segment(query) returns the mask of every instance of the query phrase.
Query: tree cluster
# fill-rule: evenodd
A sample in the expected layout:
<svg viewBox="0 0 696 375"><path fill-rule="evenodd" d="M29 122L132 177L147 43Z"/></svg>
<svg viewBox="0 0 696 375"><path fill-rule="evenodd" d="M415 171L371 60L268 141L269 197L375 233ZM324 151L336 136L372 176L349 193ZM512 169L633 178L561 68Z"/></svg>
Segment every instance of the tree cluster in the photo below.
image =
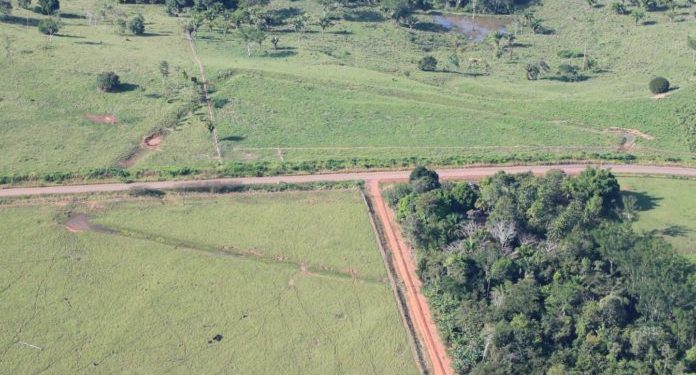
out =
<svg viewBox="0 0 696 375"><path fill-rule="evenodd" d="M514 175L501 173L485 179L478 185L465 182L441 184L433 171L421 168L413 174L409 184L398 186L387 193L388 201L395 209L405 233L417 251L418 271L438 325L447 344L456 369L460 373L484 374L675 374L696 371L696 270L693 264L676 254L663 239L632 231L630 221L635 218L636 199L622 199L618 182L609 171L589 168L575 178L555 170L537 178L530 173Z"/></svg>

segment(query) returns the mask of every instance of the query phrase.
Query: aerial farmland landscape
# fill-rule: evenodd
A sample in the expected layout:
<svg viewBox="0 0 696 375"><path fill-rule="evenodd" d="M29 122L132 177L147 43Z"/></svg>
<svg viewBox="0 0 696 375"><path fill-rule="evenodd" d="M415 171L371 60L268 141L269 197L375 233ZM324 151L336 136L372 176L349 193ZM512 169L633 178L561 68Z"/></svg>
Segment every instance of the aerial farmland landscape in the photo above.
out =
<svg viewBox="0 0 696 375"><path fill-rule="evenodd" d="M0 0L0 374L528 374L696 374L696 2L692 0Z"/></svg>

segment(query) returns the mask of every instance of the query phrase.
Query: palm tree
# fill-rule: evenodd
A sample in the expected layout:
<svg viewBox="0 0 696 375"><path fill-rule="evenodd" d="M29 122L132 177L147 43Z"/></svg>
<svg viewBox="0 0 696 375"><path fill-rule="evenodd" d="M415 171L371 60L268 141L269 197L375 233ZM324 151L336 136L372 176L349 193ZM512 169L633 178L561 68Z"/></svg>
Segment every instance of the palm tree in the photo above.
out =
<svg viewBox="0 0 696 375"><path fill-rule="evenodd" d="M508 44L508 46L507 44L510 53L510 57L512 60L513 55L513 51L514 43L516 39L516 34L512 33L509 33L505 34L505 39L507 40Z"/></svg>
<svg viewBox="0 0 696 375"><path fill-rule="evenodd" d="M632 10L630 14L631 16L635 21L636 25L638 25L641 20L645 17L645 12L644 10L640 8L635 8L637 9Z"/></svg>

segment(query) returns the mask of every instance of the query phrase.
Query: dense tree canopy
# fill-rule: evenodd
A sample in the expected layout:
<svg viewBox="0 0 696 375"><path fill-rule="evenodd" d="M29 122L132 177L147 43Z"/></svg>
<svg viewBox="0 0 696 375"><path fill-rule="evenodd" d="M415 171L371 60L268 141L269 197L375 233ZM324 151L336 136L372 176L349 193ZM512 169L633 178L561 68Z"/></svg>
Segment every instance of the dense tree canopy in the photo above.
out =
<svg viewBox="0 0 696 375"><path fill-rule="evenodd" d="M389 192L388 201L394 206L407 236L417 249L419 271L427 295L458 372L480 374L667 374L696 371L696 271L694 265L676 254L664 240L645 234L635 233L625 219L633 204L623 204L617 180L609 171L589 168L577 177L570 177L560 171L551 171L544 176L497 174L476 185L465 182L441 184L431 179L438 175L421 168L412 176L410 186L400 186Z"/></svg>

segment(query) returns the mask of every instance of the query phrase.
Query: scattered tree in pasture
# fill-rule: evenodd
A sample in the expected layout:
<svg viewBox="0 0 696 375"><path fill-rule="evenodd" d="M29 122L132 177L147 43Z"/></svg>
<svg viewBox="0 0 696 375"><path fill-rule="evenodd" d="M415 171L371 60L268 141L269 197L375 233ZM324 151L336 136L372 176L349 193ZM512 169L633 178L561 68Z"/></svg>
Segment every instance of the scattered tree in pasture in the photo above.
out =
<svg viewBox="0 0 696 375"><path fill-rule="evenodd" d="M53 35L57 34L61 27L60 23L55 19L53 18L44 19L38 22L38 30L43 34L48 36L49 40L52 40Z"/></svg>
<svg viewBox="0 0 696 375"><path fill-rule="evenodd" d="M280 40L278 36L273 36L270 41L273 46L273 47L276 51L278 49L278 45Z"/></svg>
<svg viewBox="0 0 696 375"><path fill-rule="evenodd" d="M118 89L120 85L120 79L118 75L111 71L107 72L103 72L97 75L96 82L97 89L102 92L112 92Z"/></svg>
<svg viewBox="0 0 696 375"><path fill-rule="evenodd" d="M526 75L528 80L536 80L544 73L550 71L550 67L544 60L536 62L527 64L525 69L526 71Z"/></svg>
<svg viewBox="0 0 696 375"><path fill-rule="evenodd" d="M324 13L324 14L320 16L318 20L318 24L322 30L322 34L327 28L333 27L333 23L331 19L328 15L329 14Z"/></svg>
<svg viewBox="0 0 696 375"><path fill-rule="evenodd" d="M435 71L437 67L438 62L436 58L430 55L426 55L428 56L425 56L419 60L418 65L419 69L423 71Z"/></svg>
<svg viewBox="0 0 696 375"><path fill-rule="evenodd" d="M644 10L640 8L636 8L631 11L630 15L634 20L636 25L638 25L640 21L644 19L646 15Z"/></svg>
<svg viewBox="0 0 696 375"><path fill-rule="evenodd" d="M585 0L588 5L590 10L592 10L597 4L598 3L597 0Z"/></svg>
<svg viewBox="0 0 696 375"><path fill-rule="evenodd" d="M56 11L60 9L60 4L59 0L38 0L37 5L37 11L43 14L47 15L51 15L55 13Z"/></svg>
<svg viewBox="0 0 696 375"><path fill-rule="evenodd" d="M120 17L115 19L114 24L116 28L117 33L122 35L126 33L127 27L127 23L128 25L127 19Z"/></svg>
<svg viewBox="0 0 696 375"><path fill-rule="evenodd" d="M170 72L169 71L169 65L167 61L163 60L162 62L161 60L158 66L158 69L163 80L163 83L168 77Z"/></svg>
<svg viewBox="0 0 696 375"><path fill-rule="evenodd" d="M507 41L507 47L509 50L510 55L510 59L512 59L514 46L516 39L517 39L515 34L513 33L507 33L505 34L505 38Z"/></svg>
<svg viewBox="0 0 696 375"><path fill-rule="evenodd" d="M251 48L254 43L258 44L260 49L263 42L267 36L265 31L252 27L243 27L238 30L240 34L246 44L247 56L251 57L252 48Z"/></svg>
<svg viewBox="0 0 696 375"><path fill-rule="evenodd" d="M415 16L411 15L410 15L403 20L403 24L409 28L409 29L413 29L418 23L418 19Z"/></svg>
<svg viewBox="0 0 696 375"><path fill-rule="evenodd" d="M145 21L144 17L140 14L138 14L132 18L128 21L128 29L132 34L136 35L140 35L144 34L145 30Z"/></svg>
<svg viewBox="0 0 696 375"><path fill-rule="evenodd" d="M29 9L31 6L31 0L18 0L17 2L18 6L24 9Z"/></svg>
<svg viewBox="0 0 696 375"><path fill-rule="evenodd" d="M659 94L668 92L670 88L670 83L666 78L662 77L658 77L654 78L650 81L649 86L650 91L654 94Z"/></svg>
<svg viewBox="0 0 696 375"><path fill-rule="evenodd" d="M6 18L10 16L13 9L13 7L11 1L7 0L0 0L0 20Z"/></svg>
<svg viewBox="0 0 696 375"><path fill-rule="evenodd" d="M411 3L407 0L385 0L381 2L382 8L387 15L398 23L403 25L403 22L407 17L411 15L413 11Z"/></svg>
<svg viewBox="0 0 696 375"><path fill-rule="evenodd" d="M307 16L305 15L299 15L301 16L294 17L292 21L292 25L295 32L301 32L305 30L307 21Z"/></svg>
<svg viewBox="0 0 696 375"><path fill-rule="evenodd" d="M625 15L629 12L628 11L624 3L622 2L614 2L611 7L612 11L617 14L620 15Z"/></svg>

